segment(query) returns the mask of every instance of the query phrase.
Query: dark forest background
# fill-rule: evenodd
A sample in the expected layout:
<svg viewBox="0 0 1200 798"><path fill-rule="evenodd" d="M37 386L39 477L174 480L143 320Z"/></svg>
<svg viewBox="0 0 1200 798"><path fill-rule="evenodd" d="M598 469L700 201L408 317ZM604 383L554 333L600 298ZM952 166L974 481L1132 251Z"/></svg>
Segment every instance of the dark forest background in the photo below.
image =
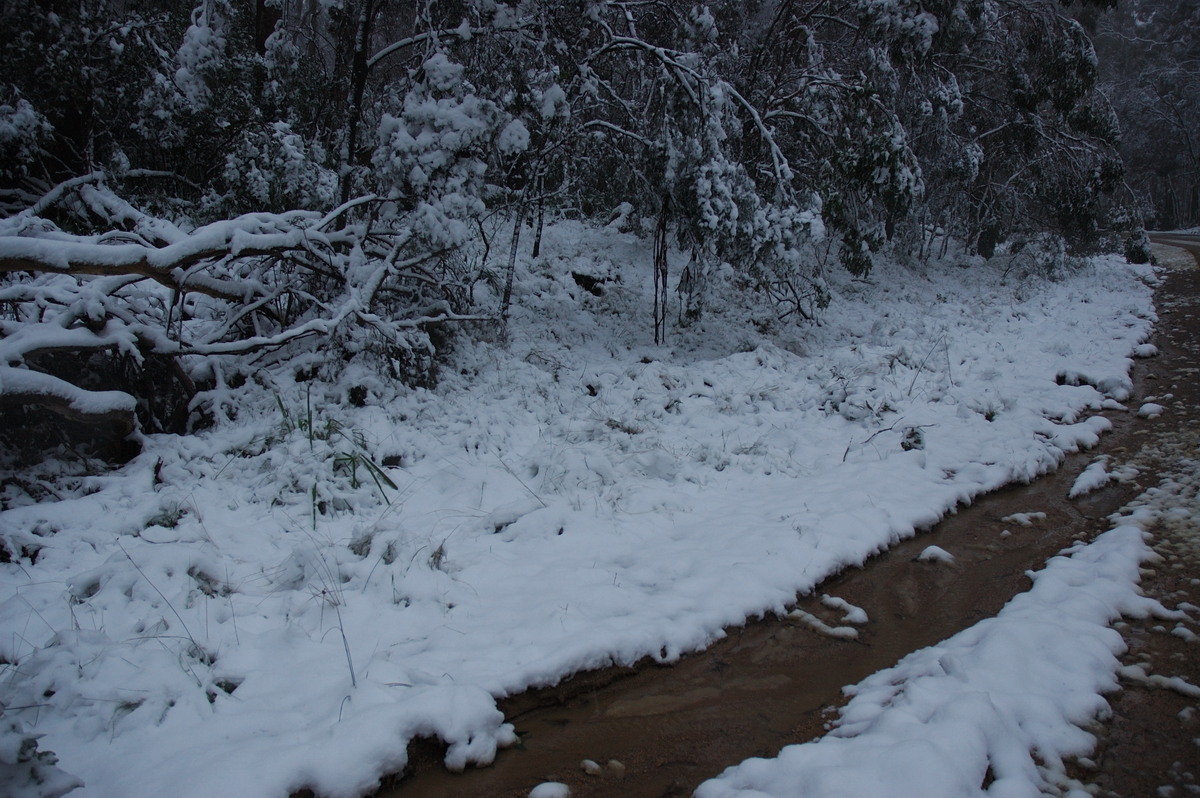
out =
<svg viewBox="0 0 1200 798"><path fill-rule="evenodd" d="M545 220L564 217L619 222L651 240L657 299L647 334L657 341L701 314L714 269L732 267L743 289L766 296L779 319L815 321L828 305L831 268L865 276L880 254L914 263L955 252L965 263L1020 252L1048 272L1077 255L1107 248L1144 262L1149 253L1143 226L1167 228L1200 224L1200 62L1196 40L1200 10L1191 0L926 0L599 1L210 0L186 2L7 0L0 7L0 392L8 429L35 425L36 414L117 431L185 431L224 411L202 400L215 389L236 389L252 370L281 365L318 374L351 360L374 357L396 380L432 385L444 342L463 331L503 338L519 243L537 255ZM682 310L668 319L668 293Z"/></svg>

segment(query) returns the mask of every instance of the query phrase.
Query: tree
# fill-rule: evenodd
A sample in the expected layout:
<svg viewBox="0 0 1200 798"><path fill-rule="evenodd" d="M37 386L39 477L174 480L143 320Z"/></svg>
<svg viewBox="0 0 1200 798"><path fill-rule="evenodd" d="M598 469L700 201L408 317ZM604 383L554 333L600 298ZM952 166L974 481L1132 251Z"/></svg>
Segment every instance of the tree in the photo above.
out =
<svg viewBox="0 0 1200 798"><path fill-rule="evenodd" d="M1147 222L1164 229L1200 225L1200 35L1200 7L1186 0L1123 0L1110 12L1093 20L1105 87L1118 111L1124 136L1121 151L1128 167L1130 187L1143 199L1148 215Z"/></svg>
<svg viewBox="0 0 1200 798"><path fill-rule="evenodd" d="M354 114L347 113L333 134L322 128L321 105L301 86L267 80L295 49L279 29L259 54L251 25L217 1L194 9L177 50L165 48L147 32L141 59L118 59L106 69L81 60L95 107L140 90L142 115L124 126L97 112L87 126L76 124L68 109L75 98L39 88L41 61L33 58L10 91L20 96L11 115L21 121L9 146L32 155L32 167L5 174L7 195L18 210L0 222L0 304L8 313L0 323L0 402L117 428L180 431L188 426L189 408L207 416L234 411L228 389L244 379L252 357L257 368L324 346L340 353L326 363L373 356L400 379L429 380L433 372L430 325L484 317L466 312L471 276L453 254L471 234L471 222L481 213L486 162L506 119L494 103L474 94L431 30L408 38L426 44L426 56L371 99L371 170L358 169L359 148L343 146L340 172L328 145L353 141ZM55 24L93 44L106 40L94 30L118 27L113 9L82 6L73 24L31 13L26 28ZM171 179L195 192L179 222L152 211L181 209L142 185L147 179ZM133 167L129 152L150 163L177 165L177 173ZM170 15L152 25L139 21L140 30L166 35ZM359 194L336 205L347 184ZM186 160L176 152L187 145L196 157ZM70 70L66 54L50 65ZM78 85L66 74L50 84ZM142 67L126 76L128 62Z"/></svg>
<svg viewBox="0 0 1200 798"><path fill-rule="evenodd" d="M998 243L1014 235L1047 234L1062 236L1075 247L1091 247L1113 223L1105 199L1120 183L1122 168L1116 149L1118 134L1115 117L1097 86L1096 56L1085 32L1056 1L954 0L921 6L916 16L884 17L881 24L900 30L921 31L900 37L891 52L899 114L925 176L926 195L909 225L906 246L925 252L931 233L964 239L986 258L992 255ZM925 14L933 16L932 24L918 25Z"/></svg>
<svg viewBox="0 0 1200 798"><path fill-rule="evenodd" d="M1061 237L1085 245L1108 227L1106 196L1121 180L1113 117L1096 86L1096 62L1087 36L1055 0L759 0L703 6L687 0L597 0L507 4L484 0L411 4L385 0L165 3L86 0L50 10L19 0L0 8L9 35L0 48L11 67L0 112L0 403L111 423L116 429L175 430L237 410L231 391L255 369L319 360L325 370L368 357L399 378L428 383L435 370L434 328L455 322L505 319L524 219L567 207L597 219L625 207L654 229L655 340L665 339L671 290L679 295L680 325L701 315L712 271L727 264L751 287L771 297L781 318L813 319L827 302L826 271L836 262L862 276L884 248L919 255L954 236L986 256L1007 236ZM504 265L490 264L493 238L512 227ZM474 287L483 279L496 284L490 304L476 302ZM671 269L671 243L685 258Z"/></svg>

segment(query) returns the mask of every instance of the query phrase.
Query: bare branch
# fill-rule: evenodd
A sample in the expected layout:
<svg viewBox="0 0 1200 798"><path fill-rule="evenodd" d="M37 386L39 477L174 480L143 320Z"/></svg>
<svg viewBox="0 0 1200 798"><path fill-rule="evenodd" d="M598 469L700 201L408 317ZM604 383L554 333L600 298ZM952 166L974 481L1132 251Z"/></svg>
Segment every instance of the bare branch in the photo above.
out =
<svg viewBox="0 0 1200 798"><path fill-rule="evenodd" d="M612 123L602 120L596 119L588 122L581 126L585 129L594 128L603 128L632 139L647 147L655 146L650 140L642 136L620 127Z"/></svg>

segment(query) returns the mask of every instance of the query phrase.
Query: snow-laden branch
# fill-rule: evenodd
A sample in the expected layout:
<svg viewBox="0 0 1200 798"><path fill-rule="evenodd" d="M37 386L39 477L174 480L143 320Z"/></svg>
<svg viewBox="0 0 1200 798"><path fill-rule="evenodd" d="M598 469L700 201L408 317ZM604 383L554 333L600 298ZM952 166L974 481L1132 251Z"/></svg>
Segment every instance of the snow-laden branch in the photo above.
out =
<svg viewBox="0 0 1200 798"><path fill-rule="evenodd" d="M595 119L587 122L582 125L582 129L589 129L596 128L608 130L636 141L647 147L653 147L654 143L645 137L604 120Z"/></svg>
<svg viewBox="0 0 1200 798"><path fill-rule="evenodd" d="M661 67L675 79L694 105L701 106L701 101L696 87L703 84L703 78L697 71L680 60L680 52L652 44L642 39L631 36L616 35L607 23L600 21L610 37L607 42L584 59L583 63L588 64L610 52L628 49L636 50L647 53L660 63Z"/></svg>
<svg viewBox="0 0 1200 798"><path fill-rule="evenodd" d="M488 29L479 27L472 27L464 23L457 28L430 31L401 39L386 46L367 59L366 66L369 71L382 60L395 53L421 43L451 36L457 36L462 39L466 39L473 35L485 33Z"/></svg>
<svg viewBox="0 0 1200 798"><path fill-rule="evenodd" d="M22 404L34 404L44 407L72 420L85 420L91 423L112 422L129 432L133 430L136 399L123 391L91 391L80 388L55 376L30 370L0 365L0 402Z"/></svg>
<svg viewBox="0 0 1200 798"><path fill-rule="evenodd" d="M381 198L374 194L370 194L348 200L322 217L317 223L313 225L313 230L322 230L326 228L338 219L344 216L350 211L365 205L375 202L381 202Z"/></svg>
<svg viewBox="0 0 1200 798"><path fill-rule="evenodd" d="M351 199L326 212L252 213L185 231L166 220L147 215L105 187L99 175L86 175L60 184L37 201L34 207L45 210L57 204L111 224L96 235L69 234L47 219L30 213L0 221L0 302L12 315L0 321L0 402L41 406L75 419L120 420L122 428L133 429L134 396L120 391L93 392L83 388L85 376L69 373L75 364L106 363L118 357L137 366L151 354L171 359L188 393L196 391L178 358L233 358L278 350L302 340L355 341L366 327L385 346L410 347L428 324L489 319L463 312L452 300L459 286L425 264L444 260L452 249L424 245L408 217L391 214L383 225L374 220L384 199L372 194Z"/></svg>
<svg viewBox="0 0 1200 798"><path fill-rule="evenodd" d="M59 201L69 191L85 184L101 182L105 176L102 171L93 171L93 172L70 179L55 186L32 205L19 214L19 218L29 218L38 216Z"/></svg>
<svg viewBox="0 0 1200 798"><path fill-rule="evenodd" d="M127 352L137 352L136 339L124 325L111 322L98 330L92 330L86 327L65 328L59 323L33 323L1 322L0 330L0 363L10 364L51 351L72 351L106 349L114 349Z"/></svg>
<svg viewBox="0 0 1200 798"><path fill-rule="evenodd" d="M376 199L365 197L346 203L321 219L308 212L285 214L252 214L207 225L170 244L156 248L144 243L104 243L96 237L72 236L60 233L37 237L26 235L0 235L0 273L27 271L82 275L140 275L166 286L238 301L248 301L267 292L261 282L187 271L191 267L230 258L245 258L308 251L317 246L328 248L353 243L349 233L325 233L321 229L353 208Z"/></svg>
<svg viewBox="0 0 1200 798"><path fill-rule="evenodd" d="M722 83L720 88L740 105L751 119L771 153L773 170L777 182L776 189L778 193L785 194L789 191L789 187L792 176L792 171L786 157L778 145L773 130L769 128L756 108L739 92L731 85L727 83Z"/></svg>

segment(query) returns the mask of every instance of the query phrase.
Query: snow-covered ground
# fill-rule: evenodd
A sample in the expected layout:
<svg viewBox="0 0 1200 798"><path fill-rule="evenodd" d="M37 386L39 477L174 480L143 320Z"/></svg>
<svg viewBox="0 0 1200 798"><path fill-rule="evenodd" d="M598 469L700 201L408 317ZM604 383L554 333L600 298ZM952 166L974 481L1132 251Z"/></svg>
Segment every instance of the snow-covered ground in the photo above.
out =
<svg viewBox="0 0 1200 798"><path fill-rule="evenodd" d="M1200 518L1197 462L1181 461L1174 466L1181 469L1131 502L1112 530L1055 558L1033 576L1033 589L1014 598L998 614L932 647L919 650L845 691L851 698L828 735L810 743L785 747L775 759L750 759L700 786L696 798L735 798L872 796L876 798L1058 795L1083 798L1095 792L1067 775L1064 759L1087 761L1096 739L1084 728L1110 711L1101 694L1119 690L1118 678L1155 684L1200 699L1200 688L1177 677L1146 674L1147 664L1123 666L1117 657L1127 649L1121 634L1109 626L1124 616L1195 622L1183 609L1170 610L1138 591L1139 564L1163 561L1147 544L1147 533L1162 524ZM1185 638L1193 633L1179 622L1175 633Z"/></svg>
<svg viewBox="0 0 1200 798"><path fill-rule="evenodd" d="M633 236L563 222L548 231L541 259L520 263L508 346L461 342L436 391L401 389L356 366L334 385L259 372L242 387L240 417L197 436L149 438L143 455L114 473L72 476L67 464L40 466L56 494L36 503L14 484L5 488L0 537L18 560L0 565L0 700L8 740L21 728L85 784L78 796L279 796L306 787L328 796L357 796L405 765L408 740L435 735L449 742L448 767L485 763L515 738L494 700L581 670L650 657L665 662L720 638L722 627L768 612L786 613L796 594L924 527L983 492L1054 469L1066 453L1094 445L1110 424L1092 413L1130 399L1129 365L1153 322L1149 270L1106 257L1050 279L1007 274L990 264L880 265L867 282L836 277L834 304L817 328L783 325L730 274L712 275L714 301L702 320L650 346L651 252ZM1143 547L1130 531L1118 531L1050 566L1034 593L1084 578L1111 585L1108 609L1126 610ZM1068 725L1098 706L1111 641L1099 608L1077 626L1064 608L1059 636L1079 638L1063 655L1083 662L1063 697ZM1031 597L1004 622L1005 638L1035 639L1057 608ZM979 656L990 633L976 630L976 650L904 666L906 679ZM985 709L970 687L945 720L954 729ZM860 685L860 705L877 703L891 676ZM365 408L348 401L354 386L367 389ZM996 749L1006 758L1028 741L1022 737Z"/></svg>
<svg viewBox="0 0 1200 798"><path fill-rule="evenodd" d="M875 798L1066 795L1080 798L1092 794L1065 774L1064 759L1091 754L1095 738L1082 727L1106 716L1108 706L1101 694L1117 690L1125 642L1109 625L1123 616L1180 618L1137 590L1140 563L1155 556L1143 540L1144 530L1132 520L1052 560L1035 577L1032 589L1013 598L996 617L979 623L937 645L917 651L847 690L852 697L830 734L810 743L785 747L775 759L750 759L700 786L696 798L734 798L871 796Z"/></svg>

